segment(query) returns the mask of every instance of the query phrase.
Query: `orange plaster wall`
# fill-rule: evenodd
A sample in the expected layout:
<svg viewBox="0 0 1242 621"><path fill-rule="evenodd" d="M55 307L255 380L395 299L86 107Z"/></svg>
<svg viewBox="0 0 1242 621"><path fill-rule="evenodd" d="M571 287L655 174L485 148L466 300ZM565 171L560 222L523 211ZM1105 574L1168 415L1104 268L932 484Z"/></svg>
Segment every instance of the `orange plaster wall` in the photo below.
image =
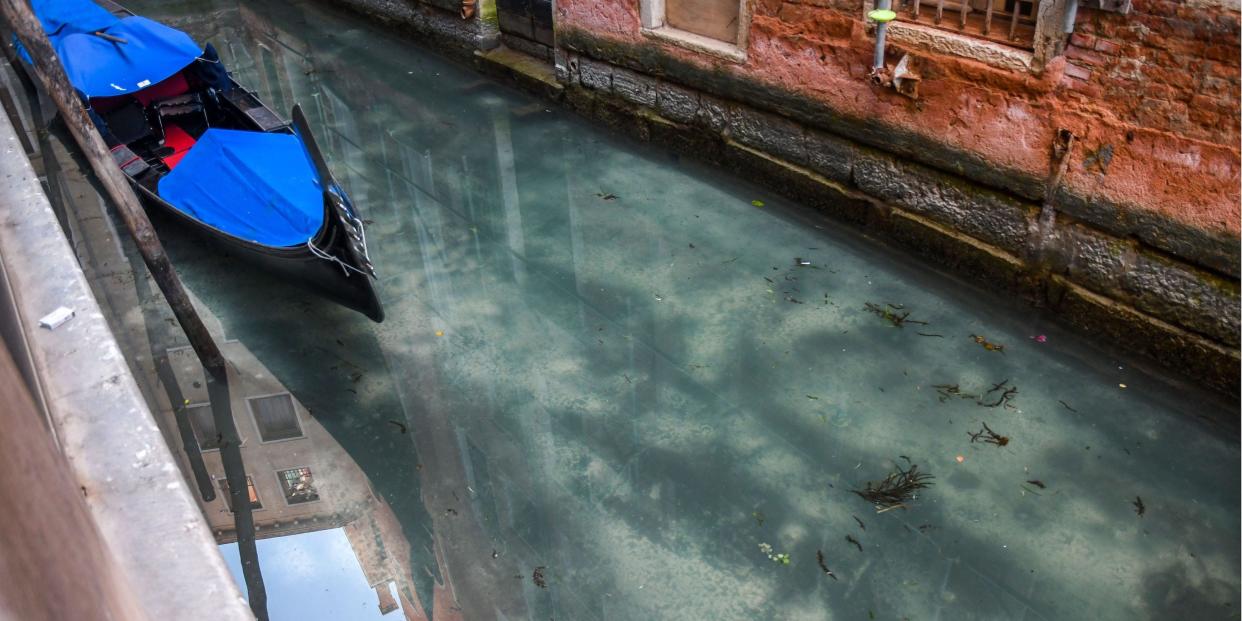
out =
<svg viewBox="0 0 1242 621"><path fill-rule="evenodd" d="M1074 37L1063 56L1053 59L1040 76L996 68L973 60L890 46L890 65L906 50L923 59L919 101L915 102L865 80L874 43L863 22L861 0L755 0L746 62L739 64L693 52L640 35L639 0L559 0L557 7L558 28L570 27L633 46L662 46L663 52L703 67L716 69L816 99L848 118L876 117L897 128L979 154L996 164L1042 177L1048 174L1052 140L1058 128L1071 129L1079 139L1064 182L1080 194L1152 210L1199 229L1239 235L1239 13L1218 7L1192 9L1172 0L1134 0L1134 10L1126 16L1080 8ZM1114 154L1106 172L1082 166L1085 157L1110 144Z"/></svg>

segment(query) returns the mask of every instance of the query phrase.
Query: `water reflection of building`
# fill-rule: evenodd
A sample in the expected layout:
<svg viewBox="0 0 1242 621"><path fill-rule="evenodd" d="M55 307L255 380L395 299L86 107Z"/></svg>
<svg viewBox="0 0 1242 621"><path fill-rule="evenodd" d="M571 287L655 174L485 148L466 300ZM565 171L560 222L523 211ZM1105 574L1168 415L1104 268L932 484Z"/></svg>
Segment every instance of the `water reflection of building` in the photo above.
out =
<svg viewBox="0 0 1242 621"><path fill-rule="evenodd" d="M242 441L241 453L246 467L257 538L263 539L336 528L343 529L368 584L375 590L379 609L384 615L401 609L408 621L456 619L450 586L438 584L433 591L434 603L428 608L419 598L410 569L411 548L390 506L374 492L366 475L340 445L261 363L238 341L225 341L221 347L230 364L229 381L233 417ZM180 409L188 419L217 492L214 501L199 501L211 528L220 544L237 541L219 449L220 438L213 420L202 369L190 347L168 349L168 362L184 400ZM173 429L177 424L177 411L162 411L164 422ZM181 454L186 473L190 471L189 461Z"/></svg>

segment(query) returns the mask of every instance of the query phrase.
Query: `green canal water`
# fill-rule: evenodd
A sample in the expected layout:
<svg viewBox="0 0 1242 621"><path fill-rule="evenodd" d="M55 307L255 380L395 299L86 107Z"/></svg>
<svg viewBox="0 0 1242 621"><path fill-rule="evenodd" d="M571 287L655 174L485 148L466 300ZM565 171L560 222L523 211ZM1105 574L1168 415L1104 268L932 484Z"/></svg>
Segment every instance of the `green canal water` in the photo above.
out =
<svg viewBox="0 0 1242 621"><path fill-rule="evenodd" d="M356 470L385 512L346 513L292 535L261 531L259 547L273 619L480 619L495 620L1234 619L1239 617L1239 448L1236 432L1209 422L1238 416L1207 395L1153 376L1027 309L960 283L755 187L643 144L616 137L442 59L363 21L306 3L206 1L142 2L131 8L214 43L237 78L282 112L300 101L364 218L388 318L381 326L247 268L159 221L173 260L195 295L331 437L298 451L335 450L347 456L314 466L322 488ZM852 491L914 465L934 478L901 506L884 512ZM396 519L365 553L346 531L383 513ZM382 617L376 587L397 598L404 609ZM233 545L221 546L230 567L239 568Z"/></svg>

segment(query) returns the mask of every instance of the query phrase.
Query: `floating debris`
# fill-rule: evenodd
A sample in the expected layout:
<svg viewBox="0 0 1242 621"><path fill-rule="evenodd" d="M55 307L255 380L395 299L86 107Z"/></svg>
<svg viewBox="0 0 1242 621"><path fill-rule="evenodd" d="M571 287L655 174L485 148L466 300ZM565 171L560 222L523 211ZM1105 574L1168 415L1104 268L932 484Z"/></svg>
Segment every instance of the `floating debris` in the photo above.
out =
<svg viewBox="0 0 1242 621"><path fill-rule="evenodd" d="M854 520L858 523L861 529L865 531L866 529L864 522L859 518L856 516L852 516Z"/></svg>
<svg viewBox="0 0 1242 621"><path fill-rule="evenodd" d="M839 580L832 571L827 567L825 559L822 550L817 550L817 562L819 566L824 573L835 581Z"/></svg>
<svg viewBox="0 0 1242 621"><path fill-rule="evenodd" d="M760 543L759 546L760 549L772 562L784 565L789 565L791 561L790 557L788 553L776 553L771 545L766 543Z"/></svg>
<svg viewBox="0 0 1242 621"><path fill-rule="evenodd" d="M765 206L765 203L761 200L756 199L751 201L752 206L761 208Z"/></svg>
<svg viewBox="0 0 1242 621"><path fill-rule="evenodd" d="M958 384L941 384L939 385L933 385L939 396L939 401L943 403L952 398L968 399L973 400L977 400L980 396L962 392Z"/></svg>
<svg viewBox="0 0 1242 621"><path fill-rule="evenodd" d="M879 511L884 511L901 506L917 497L917 491L931 486L929 480L935 478L931 474L919 472L917 464L911 464L907 470L897 466L897 471L888 475L884 480L877 482L868 482L864 490L850 490L865 500L876 505Z"/></svg>
<svg viewBox="0 0 1242 621"><path fill-rule="evenodd" d="M406 425L398 421L389 419L387 423L394 426L399 430L401 434L406 434L408 430Z"/></svg>
<svg viewBox="0 0 1242 621"><path fill-rule="evenodd" d="M1009 437L1000 435L991 430L985 422L981 431L972 433L968 432L972 443L980 441L1000 447L1006 446L1010 441Z"/></svg>
<svg viewBox="0 0 1242 621"><path fill-rule="evenodd" d="M928 325L928 322L909 319L910 311L904 311L904 306L900 305L886 304L882 306L866 301L865 306L866 310L879 316L892 323L895 327L902 328L906 323L922 325Z"/></svg>
<svg viewBox="0 0 1242 621"><path fill-rule="evenodd" d="M1132 503L1135 508L1136 513L1140 518L1145 514L1146 508L1140 496L1136 496L1136 500Z"/></svg>
<svg viewBox="0 0 1242 621"><path fill-rule="evenodd" d="M1027 480L1026 483L1033 485L1041 489L1046 489L1046 484L1039 480Z"/></svg>
<svg viewBox="0 0 1242 621"><path fill-rule="evenodd" d="M1004 354L1004 346L999 344L994 343L987 341L985 337L972 334L971 337L974 341L988 351L996 351Z"/></svg>
<svg viewBox="0 0 1242 621"><path fill-rule="evenodd" d="M811 261L798 257L794 259L795 265L800 267L811 266Z"/></svg>
<svg viewBox="0 0 1242 621"><path fill-rule="evenodd" d="M855 538L851 535L846 535L845 539L849 543L857 547L859 552L864 552L861 542Z"/></svg>
<svg viewBox="0 0 1242 621"><path fill-rule="evenodd" d="M596 196L605 201L611 201L617 199L618 197L617 195L610 193L597 193Z"/></svg>
<svg viewBox="0 0 1242 621"><path fill-rule="evenodd" d="M1011 409L1015 407L1010 403L1014 395L1018 393L1017 386L1007 386L1009 380L1007 379L999 383L994 385L984 395L990 395L998 391L1001 393L999 397L995 402L989 403L984 403L981 397L979 401L980 405L987 407L994 407L1003 406Z"/></svg>
<svg viewBox="0 0 1242 621"><path fill-rule="evenodd" d="M499 558L499 554L497 550L493 548L492 553L492 559L497 559Z"/></svg>
<svg viewBox="0 0 1242 621"><path fill-rule="evenodd" d="M539 566L534 569L532 575L532 580L535 585L542 589L547 589L547 583L544 574L545 566Z"/></svg>
<svg viewBox="0 0 1242 621"><path fill-rule="evenodd" d="M916 334L920 336L929 337L933 337L944 338L944 335L936 333L931 333L917 332Z"/></svg>
<svg viewBox="0 0 1242 621"><path fill-rule="evenodd" d="M766 519L766 517L762 511L756 511L751 514L756 521L758 526L763 526Z"/></svg>
<svg viewBox="0 0 1242 621"><path fill-rule="evenodd" d="M1040 335L1032 336L1031 339L1038 343L1045 343L1047 340L1047 335Z"/></svg>
<svg viewBox="0 0 1242 621"><path fill-rule="evenodd" d="M1058 403L1059 403L1068 410L1075 413L1078 413L1078 411L1069 405L1064 401L1059 399Z"/></svg>

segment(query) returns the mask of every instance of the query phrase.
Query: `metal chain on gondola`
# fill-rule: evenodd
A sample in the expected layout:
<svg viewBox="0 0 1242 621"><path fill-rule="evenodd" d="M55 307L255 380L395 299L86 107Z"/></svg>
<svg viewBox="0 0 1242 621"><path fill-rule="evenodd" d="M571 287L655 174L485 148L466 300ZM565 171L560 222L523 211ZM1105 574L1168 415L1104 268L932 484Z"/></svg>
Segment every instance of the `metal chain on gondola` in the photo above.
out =
<svg viewBox="0 0 1242 621"><path fill-rule="evenodd" d="M352 207L341 194L341 190L334 185L329 194L339 202L335 205L338 218L345 227L352 241L353 250L362 256L365 271L349 264L337 257L316 247L313 242L313 237L307 240L307 246L313 255L321 259L334 262L341 266L344 274L348 277L351 270L365 276L375 277L375 272L369 256L364 225L358 217L353 214Z"/></svg>

